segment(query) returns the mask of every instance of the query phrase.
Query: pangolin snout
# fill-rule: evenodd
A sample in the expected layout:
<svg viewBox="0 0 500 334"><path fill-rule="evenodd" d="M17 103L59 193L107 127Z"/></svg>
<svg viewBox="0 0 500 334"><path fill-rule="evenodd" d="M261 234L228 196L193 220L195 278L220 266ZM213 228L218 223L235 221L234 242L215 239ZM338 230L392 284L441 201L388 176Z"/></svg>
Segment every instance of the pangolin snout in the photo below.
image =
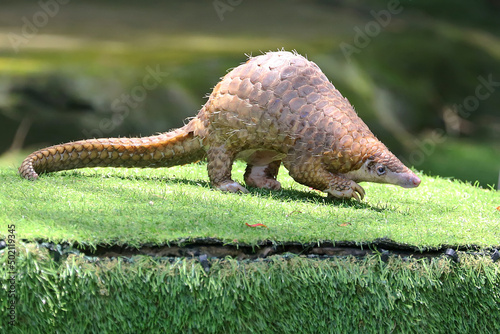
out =
<svg viewBox="0 0 500 334"><path fill-rule="evenodd" d="M420 178L414 174L413 173L407 177L405 181L401 184L402 187L407 188L413 188L418 187L421 182Z"/></svg>

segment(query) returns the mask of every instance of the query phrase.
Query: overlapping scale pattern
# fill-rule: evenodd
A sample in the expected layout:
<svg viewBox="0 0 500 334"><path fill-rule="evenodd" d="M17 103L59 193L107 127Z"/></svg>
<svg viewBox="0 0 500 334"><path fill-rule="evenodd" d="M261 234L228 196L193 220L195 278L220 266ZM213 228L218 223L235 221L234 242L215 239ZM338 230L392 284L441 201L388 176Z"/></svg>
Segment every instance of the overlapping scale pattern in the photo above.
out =
<svg viewBox="0 0 500 334"><path fill-rule="evenodd" d="M31 154L25 159L19 169L20 175L28 179L37 179L39 173L88 167L168 167L192 162L203 158L205 153L201 148L201 139L193 137L193 133L188 133L178 130L156 136L137 138L107 138L84 140L57 145L42 149Z"/></svg>

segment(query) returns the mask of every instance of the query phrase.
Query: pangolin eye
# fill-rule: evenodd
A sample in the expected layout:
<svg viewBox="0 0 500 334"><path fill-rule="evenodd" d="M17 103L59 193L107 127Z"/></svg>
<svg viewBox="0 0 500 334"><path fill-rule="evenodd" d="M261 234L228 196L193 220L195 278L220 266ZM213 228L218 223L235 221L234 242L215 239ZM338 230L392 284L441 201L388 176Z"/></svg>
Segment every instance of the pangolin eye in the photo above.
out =
<svg viewBox="0 0 500 334"><path fill-rule="evenodd" d="M386 169L385 166L378 166L376 170L378 175L382 175L386 173Z"/></svg>

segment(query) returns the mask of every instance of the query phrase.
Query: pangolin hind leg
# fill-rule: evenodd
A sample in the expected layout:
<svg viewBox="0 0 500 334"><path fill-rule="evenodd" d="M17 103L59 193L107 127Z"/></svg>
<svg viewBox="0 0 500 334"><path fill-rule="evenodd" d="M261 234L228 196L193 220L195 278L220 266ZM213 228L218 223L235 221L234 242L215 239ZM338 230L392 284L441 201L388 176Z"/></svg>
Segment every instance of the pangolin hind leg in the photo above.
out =
<svg viewBox="0 0 500 334"><path fill-rule="evenodd" d="M312 159L304 161L292 161L288 156L284 163L289 172L290 176L299 183L327 193L328 197L343 198L353 198L357 200L363 199L365 194L364 189L355 182L339 174L334 174L326 169L321 162L316 162Z"/></svg>
<svg viewBox="0 0 500 334"><path fill-rule="evenodd" d="M233 164L235 157L234 153L226 149L224 145L209 148L207 152L207 162L208 160L207 168L210 181L213 186L219 190L236 193L237 192L248 193L248 190L235 181L232 180L231 175L232 164Z"/></svg>
<svg viewBox="0 0 500 334"><path fill-rule="evenodd" d="M281 189L281 185L276 179L281 164L281 160L277 160L270 163L266 165L258 165L248 164L244 175L244 179L247 186L268 189L273 190L277 190Z"/></svg>

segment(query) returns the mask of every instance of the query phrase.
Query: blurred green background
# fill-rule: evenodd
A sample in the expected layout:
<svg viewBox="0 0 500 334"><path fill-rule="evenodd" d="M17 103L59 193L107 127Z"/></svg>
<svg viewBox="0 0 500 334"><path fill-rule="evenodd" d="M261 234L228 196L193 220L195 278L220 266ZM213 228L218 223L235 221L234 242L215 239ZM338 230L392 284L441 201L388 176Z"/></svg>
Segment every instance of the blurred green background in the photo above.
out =
<svg viewBox="0 0 500 334"><path fill-rule="evenodd" d="M55 0L27 1L16 0L0 4L0 164L16 168L26 153L44 146L91 137L148 135L179 127L203 105L212 88L228 70L246 60L245 54L257 55L270 50L296 50L318 64L333 83L352 103L361 117L381 140L407 164L432 175L457 178L486 186L498 185L500 162L500 0L391 1L321 0L314 1L250 0L165 1Z"/></svg>

